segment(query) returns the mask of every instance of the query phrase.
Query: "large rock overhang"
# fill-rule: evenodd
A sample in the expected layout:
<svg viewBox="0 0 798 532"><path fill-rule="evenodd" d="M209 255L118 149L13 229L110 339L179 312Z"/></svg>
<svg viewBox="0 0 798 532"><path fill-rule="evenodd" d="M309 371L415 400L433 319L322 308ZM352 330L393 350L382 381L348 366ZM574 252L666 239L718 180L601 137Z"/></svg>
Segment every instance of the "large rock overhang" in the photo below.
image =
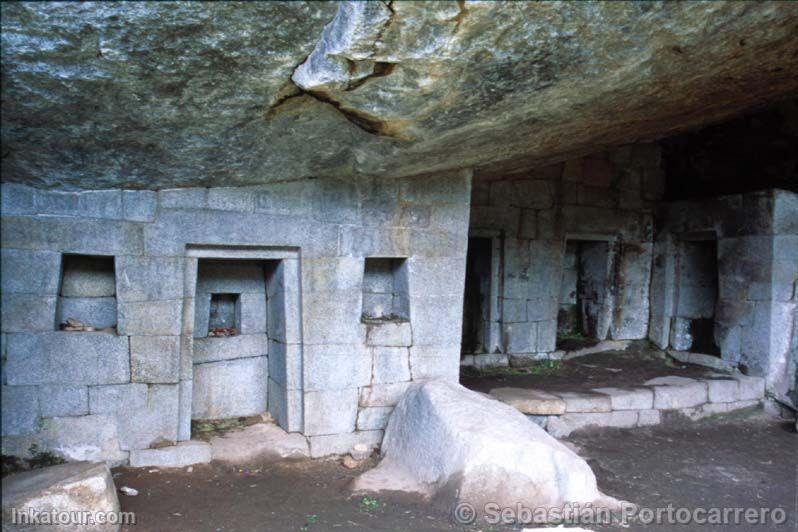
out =
<svg viewBox="0 0 798 532"><path fill-rule="evenodd" d="M798 89L798 4L789 2L464 2L226 3L15 3L2 6L2 180L55 188L156 188L190 186L232 186L317 177L360 175L398 177L461 167L541 165L618 144L662 137L794 94Z"/></svg>

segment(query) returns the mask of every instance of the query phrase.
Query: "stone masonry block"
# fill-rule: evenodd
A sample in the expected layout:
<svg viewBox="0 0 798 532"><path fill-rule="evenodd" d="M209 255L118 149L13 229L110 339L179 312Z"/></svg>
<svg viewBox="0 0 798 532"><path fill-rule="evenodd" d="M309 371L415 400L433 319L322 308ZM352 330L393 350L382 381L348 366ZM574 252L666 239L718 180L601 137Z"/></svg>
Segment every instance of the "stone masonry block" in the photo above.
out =
<svg viewBox="0 0 798 532"><path fill-rule="evenodd" d="M17 293L22 294L54 295L58 294L61 263L61 254L56 252L9 249L1 249L0 254L0 263L2 274L1 278L2 286L1 290L3 294Z"/></svg>
<svg viewBox="0 0 798 532"><path fill-rule="evenodd" d="M177 383L179 379L180 353L179 336L131 336L130 342L131 378L132 382L161 383Z"/></svg>
<svg viewBox="0 0 798 532"><path fill-rule="evenodd" d="M43 423L42 436L46 447L52 450L56 455L64 458L69 461L108 461L114 463L119 463L127 458L127 454L120 450L116 417L108 415L85 415L87 416L49 418Z"/></svg>
<svg viewBox="0 0 798 532"><path fill-rule="evenodd" d="M117 259L118 275L117 296L120 301L135 302L179 299L183 297L184 290L183 283L184 267L185 261L183 257L148 257L122 256Z"/></svg>
<svg viewBox="0 0 798 532"><path fill-rule="evenodd" d="M213 457L210 443L191 440L179 443L177 445L155 449L144 449L130 451L130 467L156 467L179 468L197 464L209 463Z"/></svg>
<svg viewBox="0 0 798 532"><path fill-rule="evenodd" d="M52 332L36 334L9 334L6 370L6 377L9 384L79 384L83 385L124 383L130 381L130 370L128 346L128 339L104 332Z"/></svg>
<svg viewBox="0 0 798 532"><path fill-rule="evenodd" d="M35 433L39 427L39 417L40 413L37 388L33 386L2 386L2 401L0 401L2 408L2 436L15 436Z"/></svg>
<svg viewBox="0 0 798 532"><path fill-rule="evenodd" d="M305 361L305 372L304 389L308 391L341 390L356 388L368 385L371 379L371 358L368 353L355 351L347 355L314 353L312 349L306 352Z"/></svg>
<svg viewBox="0 0 798 532"><path fill-rule="evenodd" d="M122 214L124 219L132 221L145 222L150 222L154 220L157 212L157 194L155 191L143 190L122 190Z"/></svg>
<svg viewBox="0 0 798 532"><path fill-rule="evenodd" d="M87 256L68 256L64 257L63 276L61 286L60 295L68 297L107 297L116 295L115 267L113 257Z"/></svg>
<svg viewBox="0 0 798 532"><path fill-rule="evenodd" d="M654 385L654 408L659 409L677 409L694 407L708 402L707 384L703 382L692 382L683 384L669 385Z"/></svg>
<svg viewBox="0 0 798 532"><path fill-rule="evenodd" d="M117 326L117 301L115 297L61 297L58 301L57 322L64 323L68 318L75 319L97 329L103 329Z"/></svg>
<svg viewBox="0 0 798 532"><path fill-rule="evenodd" d="M649 388L618 388L607 387L594 389L593 391L605 394L609 396L613 410L645 410L653 408L653 391Z"/></svg>
<svg viewBox="0 0 798 532"><path fill-rule="evenodd" d="M177 429L179 414L179 385L148 385L147 398L146 404L142 408L135 409L124 407L118 412L117 419L119 434L120 448L124 450L141 449L147 448L152 444L161 440L172 441L177 441Z"/></svg>
<svg viewBox="0 0 798 532"><path fill-rule="evenodd" d="M179 188L177 189L163 189L158 192L158 197L161 208L205 208L207 201L207 189L203 188Z"/></svg>
<svg viewBox="0 0 798 532"><path fill-rule="evenodd" d="M605 427L622 428L630 428L637 425L639 417L638 412L633 410L627 410L623 411L616 411L605 413L570 413L557 417L552 417L547 424L547 431L556 438L567 437L574 431L591 428L601 428Z"/></svg>
<svg viewBox="0 0 798 532"><path fill-rule="evenodd" d="M342 455L350 452L355 445L360 444L364 444L373 449L379 448L383 438L383 430L369 430L367 431L359 431L340 434L311 436L309 438L311 458L319 458L334 455Z"/></svg>
<svg viewBox="0 0 798 532"><path fill-rule="evenodd" d="M268 362L266 357L247 358L200 364L194 366L192 402L193 402L192 415L195 419L220 419L232 417L255 415L267 411Z"/></svg>
<svg viewBox="0 0 798 532"><path fill-rule="evenodd" d="M586 413L593 412L609 412L613 410L609 396L598 393L564 392L558 392L555 394L565 401L566 413L575 412L582 412Z"/></svg>
<svg viewBox="0 0 798 532"><path fill-rule="evenodd" d="M713 403L728 403L736 401L739 399L739 391L738 382L733 379L719 379L708 379L705 381L707 385L709 401Z"/></svg>
<svg viewBox="0 0 798 532"><path fill-rule="evenodd" d="M194 363L203 363L223 360L264 356L269 353L269 338L264 334L241 334L236 336L224 337L210 337L194 339L193 359Z"/></svg>
<svg viewBox="0 0 798 532"><path fill-rule="evenodd" d="M412 336L411 327L409 322L397 322L388 321L384 322L370 323L367 326L367 332L366 341L367 345L376 346L399 347L409 347L412 343Z"/></svg>
<svg viewBox="0 0 798 532"><path fill-rule="evenodd" d="M148 392L148 386L145 384L131 383L132 384L123 384L92 386L89 387L89 412L92 414L115 414L119 412L139 410L146 407Z"/></svg>
<svg viewBox="0 0 798 532"><path fill-rule="evenodd" d="M380 430L385 428L388 422L389 417L393 410L393 407L371 407L359 409L357 421L357 430Z"/></svg>
<svg viewBox="0 0 798 532"><path fill-rule="evenodd" d="M0 323L3 332L46 331L53 331L55 327L57 302L56 296L38 296L23 294L2 293L1 297L0 312Z"/></svg>
<svg viewBox="0 0 798 532"><path fill-rule="evenodd" d="M356 423L358 408L358 389L337 390L315 391L305 393L305 422L304 433L309 436L346 433L354 431Z"/></svg>
<svg viewBox="0 0 798 532"><path fill-rule="evenodd" d="M504 324L504 334L507 352L512 353L532 353L537 352L537 323L518 323Z"/></svg>
<svg viewBox="0 0 798 532"><path fill-rule="evenodd" d="M141 336L177 336L181 333L183 302L179 300L128 302L118 302L118 330L120 335Z"/></svg>
<svg viewBox="0 0 798 532"><path fill-rule="evenodd" d="M252 334L259 334L267 332L267 303L265 294L251 293L242 293L240 296L241 314L240 319L240 333L245 335Z"/></svg>
<svg viewBox="0 0 798 532"><path fill-rule="evenodd" d="M360 389L359 405L363 407L382 406L395 406L406 391L410 383L401 383L374 385L362 388Z"/></svg>
<svg viewBox="0 0 798 532"><path fill-rule="evenodd" d="M47 250L58 249L70 253L108 255L137 254L143 252L142 226L131 222L79 218L39 217L11 217L3 216L2 233L2 248L36 249Z"/></svg>
<svg viewBox="0 0 798 532"><path fill-rule="evenodd" d="M89 413L89 395L87 386L55 385L44 385L39 387L39 402L41 409L41 416L46 417L73 416L85 415Z"/></svg>
<svg viewBox="0 0 798 532"><path fill-rule="evenodd" d="M373 368L371 374L371 382L377 384L392 383L409 381L411 379L409 363L409 353L407 348L401 347L397 348L393 347L375 347L373 350Z"/></svg>
<svg viewBox="0 0 798 532"><path fill-rule="evenodd" d="M765 383L763 378L741 375L739 374L732 377L738 381L739 397L739 401L754 400L760 400L764 397L765 391Z"/></svg>

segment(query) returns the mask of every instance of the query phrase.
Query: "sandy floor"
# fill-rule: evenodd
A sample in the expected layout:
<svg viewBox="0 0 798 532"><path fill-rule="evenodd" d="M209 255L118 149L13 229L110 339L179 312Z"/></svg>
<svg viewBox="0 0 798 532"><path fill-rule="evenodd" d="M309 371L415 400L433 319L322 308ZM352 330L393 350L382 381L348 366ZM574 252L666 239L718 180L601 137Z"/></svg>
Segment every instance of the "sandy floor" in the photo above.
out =
<svg viewBox="0 0 798 532"><path fill-rule="evenodd" d="M748 527L679 525L672 526L588 527L597 530L715 531L730 530L795 530L798 476L798 438L793 427L758 413L654 428L627 430L608 429L584 433L571 438L594 468L602 491L648 508L667 507L668 503L678 507L783 507L789 521L781 526ZM335 461L305 461L250 469L232 469L214 465L193 467L193 472L116 469L116 486L131 486L141 491L136 497L120 495L123 509L137 512L138 524L128 531L330 531L364 530L415 531L470 530L497 531L513 528L496 526L458 526L450 520L446 511L396 494L377 496L370 500L350 496L347 486L357 472L348 470Z"/></svg>

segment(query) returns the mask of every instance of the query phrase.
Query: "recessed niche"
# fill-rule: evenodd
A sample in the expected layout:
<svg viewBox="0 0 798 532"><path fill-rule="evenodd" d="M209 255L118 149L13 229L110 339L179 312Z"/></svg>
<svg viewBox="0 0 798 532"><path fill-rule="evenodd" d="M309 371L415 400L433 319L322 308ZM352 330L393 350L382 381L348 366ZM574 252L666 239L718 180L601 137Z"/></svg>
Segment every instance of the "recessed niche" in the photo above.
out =
<svg viewBox="0 0 798 532"><path fill-rule="evenodd" d="M567 240L566 245L561 282L558 318L558 337L560 345L571 345L575 346L574 342L597 338L600 315L606 294L606 284L609 245L607 241Z"/></svg>
<svg viewBox="0 0 798 532"><path fill-rule="evenodd" d="M409 305L406 260L401 258L366 258L364 268L363 287L362 320L367 321L407 321L409 317Z"/></svg>
<svg viewBox="0 0 798 532"><path fill-rule="evenodd" d="M62 262L62 271L57 310L57 324L59 329L69 331L87 331L114 328L117 324L117 310L114 256L64 255Z"/></svg>
<svg viewBox="0 0 798 532"><path fill-rule="evenodd" d="M210 301L208 324L209 333L215 330L224 329L240 330L240 294L211 294Z"/></svg>
<svg viewBox="0 0 798 532"><path fill-rule="evenodd" d="M267 261L201 259L198 264L194 336L198 338L209 336L232 336L242 334L265 334L267 329L267 279L274 266Z"/></svg>

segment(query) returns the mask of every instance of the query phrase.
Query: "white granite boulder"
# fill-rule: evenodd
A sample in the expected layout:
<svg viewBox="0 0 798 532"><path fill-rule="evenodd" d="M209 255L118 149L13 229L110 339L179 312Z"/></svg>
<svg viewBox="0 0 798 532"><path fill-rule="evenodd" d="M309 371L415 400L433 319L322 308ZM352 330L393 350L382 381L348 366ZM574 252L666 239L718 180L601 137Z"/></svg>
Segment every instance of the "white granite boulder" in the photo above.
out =
<svg viewBox="0 0 798 532"><path fill-rule="evenodd" d="M106 463L74 462L24 472L8 476L2 480L2 500L3 530L57 530L61 532L72 531L114 532L120 529L119 524L82 524L78 522L72 524L44 525L29 527L12 525L12 519L15 512L17 516L37 512L40 517L42 513L58 512L91 513L102 512L106 514L121 511L111 473Z"/></svg>
<svg viewBox="0 0 798 532"><path fill-rule="evenodd" d="M495 503L503 507L515 507L519 503L531 508L548 508L561 507L567 503L591 503L617 509L620 502L599 492L594 474L586 462L512 407L453 383L438 381L429 381L410 386L391 416L382 445L382 460L376 468L361 475L354 483L355 491L406 491L418 493L452 504L467 503L472 505L478 514L482 514L487 503Z"/></svg>

